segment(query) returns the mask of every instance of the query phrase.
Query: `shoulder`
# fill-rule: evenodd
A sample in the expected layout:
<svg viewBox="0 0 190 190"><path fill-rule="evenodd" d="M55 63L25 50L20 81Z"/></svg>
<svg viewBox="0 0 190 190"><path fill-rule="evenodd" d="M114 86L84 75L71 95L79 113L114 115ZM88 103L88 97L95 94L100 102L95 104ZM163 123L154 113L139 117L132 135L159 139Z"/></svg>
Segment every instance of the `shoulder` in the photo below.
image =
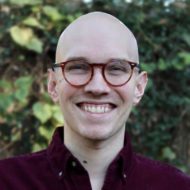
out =
<svg viewBox="0 0 190 190"><path fill-rule="evenodd" d="M170 188L177 189L190 190L190 177L178 169L170 165L144 157L144 156L135 154L137 155L135 156L136 164L137 168L136 166L137 173L142 173L139 175L142 175L144 180L149 180L150 187L151 186L155 186L155 183L158 187L159 185L161 189L165 189Z"/></svg>
<svg viewBox="0 0 190 190"><path fill-rule="evenodd" d="M8 175L10 175L10 173L18 173L22 171L22 173L25 169L26 171L31 169L35 167L33 166L40 165L43 161L44 163L44 159L41 159L46 157L46 150L42 150L42 151L37 152L23 155L10 158L5 158L7 159L0 160L0 178L3 174L5 177L6 173Z"/></svg>
<svg viewBox="0 0 190 190"><path fill-rule="evenodd" d="M2 159L0 161L0 166L2 163L11 162L18 161L22 160L20 161L27 160L25 161L33 159L37 159L46 155L46 150L42 150L37 152L25 154L21 155L8 158Z"/></svg>
<svg viewBox="0 0 190 190"><path fill-rule="evenodd" d="M48 151L45 150L38 152L10 158L4 159L0 161L0 188L1 190L24 189L39 189L33 187L38 187L38 180L43 179L44 175L46 175L45 171L52 171L49 165L49 162L47 158L47 152ZM30 186L30 188L27 187Z"/></svg>

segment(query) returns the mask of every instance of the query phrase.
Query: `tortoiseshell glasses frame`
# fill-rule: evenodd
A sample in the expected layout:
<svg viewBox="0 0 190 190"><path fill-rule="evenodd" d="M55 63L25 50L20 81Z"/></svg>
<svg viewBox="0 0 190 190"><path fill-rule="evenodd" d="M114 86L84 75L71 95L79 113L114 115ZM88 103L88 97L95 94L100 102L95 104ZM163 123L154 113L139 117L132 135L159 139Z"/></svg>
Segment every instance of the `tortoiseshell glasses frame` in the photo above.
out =
<svg viewBox="0 0 190 190"><path fill-rule="evenodd" d="M101 67L102 69L102 75L104 79L107 83L108 84L114 87L119 87L124 85L128 82L129 82L133 74L135 68L138 68L139 72L140 72L139 64L128 61L121 59L112 59L105 63L91 63L83 59L73 59L64 62L58 63L54 63L52 66L52 70L55 71L55 68L59 68L59 66L62 70L63 76L66 81L71 85L75 87L79 87L84 86L89 83L92 79L94 75L94 67Z"/></svg>

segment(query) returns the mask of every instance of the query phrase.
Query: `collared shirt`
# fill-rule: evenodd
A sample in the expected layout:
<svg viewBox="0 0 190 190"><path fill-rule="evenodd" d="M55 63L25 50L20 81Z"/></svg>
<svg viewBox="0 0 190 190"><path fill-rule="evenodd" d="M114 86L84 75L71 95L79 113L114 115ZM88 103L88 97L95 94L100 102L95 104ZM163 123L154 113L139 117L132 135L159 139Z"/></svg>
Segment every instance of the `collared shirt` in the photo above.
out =
<svg viewBox="0 0 190 190"><path fill-rule="evenodd" d="M80 163L63 144L63 128L61 127L56 129L52 141L47 149L39 152L21 156L7 159L0 161L0 190L91 190L90 180L87 172ZM157 162L136 154L132 150L130 140L128 135L126 133L125 140L125 146L115 158L108 168L106 176L102 190L180 190L190 190L190 177L189 177L177 169L171 166Z"/></svg>

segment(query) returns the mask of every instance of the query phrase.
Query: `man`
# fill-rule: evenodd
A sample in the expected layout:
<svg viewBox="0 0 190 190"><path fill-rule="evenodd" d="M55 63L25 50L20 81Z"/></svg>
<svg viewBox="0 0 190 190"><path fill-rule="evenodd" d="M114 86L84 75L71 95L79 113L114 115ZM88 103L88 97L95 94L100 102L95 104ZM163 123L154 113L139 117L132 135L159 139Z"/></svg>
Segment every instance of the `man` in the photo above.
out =
<svg viewBox="0 0 190 190"><path fill-rule="evenodd" d="M23 190L62 190L72 190L76 189L85 190L99 190L103 189L116 190L124 189L137 190L190 190L190 178L178 170L170 166L161 164L134 153L132 150L129 137L125 132L125 124L131 111L132 107L138 104L142 97L147 83L147 73L139 71L139 63L137 42L131 31L122 23L116 18L108 14L100 12L94 12L80 17L68 26L61 35L57 45L56 58L56 62L51 70L49 70L48 91L53 101L60 105L64 118L64 128L57 128L52 141L47 150L32 154L4 160L0 162L0 190L10 190L14 189Z"/></svg>

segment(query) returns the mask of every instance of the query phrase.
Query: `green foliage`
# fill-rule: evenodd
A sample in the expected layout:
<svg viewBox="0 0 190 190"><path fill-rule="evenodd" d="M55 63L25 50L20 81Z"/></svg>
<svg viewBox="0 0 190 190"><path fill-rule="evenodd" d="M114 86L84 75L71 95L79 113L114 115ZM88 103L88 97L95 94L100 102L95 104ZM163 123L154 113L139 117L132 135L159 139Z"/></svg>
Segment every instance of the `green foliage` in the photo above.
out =
<svg viewBox="0 0 190 190"><path fill-rule="evenodd" d="M46 122L47 122L47 120L51 118L52 113L51 112L51 106L48 104L43 103L39 102L38 102L34 104L33 108L33 112L37 119L39 119L42 124Z"/></svg>
<svg viewBox="0 0 190 190"><path fill-rule="evenodd" d="M34 35L32 30L29 28L21 28L17 26L13 26L15 27L12 27L10 31L11 35L11 36L15 42L22 46L26 47L27 49L35 51L39 53L43 52L42 51L42 42Z"/></svg>
<svg viewBox="0 0 190 190"><path fill-rule="evenodd" d="M22 23L27 26L35 27L40 29L44 29L44 28L40 23L35 17L29 17L25 19L24 19Z"/></svg>
<svg viewBox="0 0 190 190"><path fill-rule="evenodd" d="M57 121L58 123L63 124L63 119L61 113L61 111L59 107L54 105L53 107L51 104L39 102L36 102L33 106L33 113L34 115L42 124L46 123L49 119L53 119Z"/></svg>
<svg viewBox="0 0 190 190"><path fill-rule="evenodd" d="M176 156L175 152L172 151L170 147L164 147L162 150L162 157L166 159L172 160L176 158Z"/></svg>
<svg viewBox="0 0 190 190"><path fill-rule="evenodd" d="M25 77L21 77L17 79L16 80L14 84L11 83L7 81L3 80L0 83L0 89L5 93L0 94L0 100L1 98L0 105L0 113L5 116L5 115L10 113L14 111L14 109L21 109L26 105L28 100L27 99L29 92L30 87L32 83L32 78L29 76Z"/></svg>
<svg viewBox="0 0 190 190"><path fill-rule="evenodd" d="M190 172L190 168L186 166L190 165L190 147L188 142L190 131L190 125L189 121L190 113L190 41L190 8L189 1L175 1L166 6L166 1L147 1L135 0L129 3L123 0L101 0L85 3L78 1L57 1L50 0L46 1L38 0L3 0L0 6L1 11L0 16L1 21L0 30L0 64L1 68L0 95L0 156L5 157L31 151L35 151L46 147L55 126L63 124L62 116L58 106L53 104L46 92L46 77L47 69L54 60L56 45L59 35L64 28L77 17L86 12L97 10L104 11L113 14L123 21L134 33L137 38L139 45L141 68L147 71L149 76L149 83L142 101L133 111L128 123L126 124L127 129L132 136L134 146L137 151L155 158L169 162L177 166L185 171Z"/></svg>
<svg viewBox="0 0 190 190"><path fill-rule="evenodd" d="M10 0L10 3L14 5L18 5L22 6L27 5L35 5L43 3L42 2L42 0L31 0L33 1L29 0Z"/></svg>
<svg viewBox="0 0 190 190"><path fill-rule="evenodd" d="M48 16L52 21L58 21L63 19L64 18L62 14L58 12L60 11L56 10L58 9L52 6L44 6L43 9L44 14Z"/></svg>

